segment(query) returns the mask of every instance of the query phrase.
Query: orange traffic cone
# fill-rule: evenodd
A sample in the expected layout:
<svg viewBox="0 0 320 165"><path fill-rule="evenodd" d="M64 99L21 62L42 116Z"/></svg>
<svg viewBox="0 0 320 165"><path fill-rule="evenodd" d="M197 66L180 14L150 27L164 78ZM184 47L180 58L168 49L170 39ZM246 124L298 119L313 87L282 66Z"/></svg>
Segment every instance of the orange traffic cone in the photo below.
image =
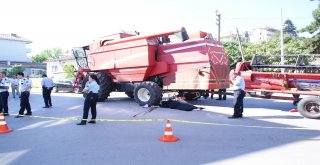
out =
<svg viewBox="0 0 320 165"><path fill-rule="evenodd" d="M7 133L11 132L13 130L9 128L8 127L6 123L5 119L2 113L0 113L0 134Z"/></svg>
<svg viewBox="0 0 320 165"><path fill-rule="evenodd" d="M298 112L298 110L296 109L293 109L289 110L289 112Z"/></svg>
<svg viewBox="0 0 320 165"><path fill-rule="evenodd" d="M171 126L170 120L167 120L166 125L165 131L163 136L162 136L158 139L163 142L175 142L179 140L179 138L174 136L173 133Z"/></svg>

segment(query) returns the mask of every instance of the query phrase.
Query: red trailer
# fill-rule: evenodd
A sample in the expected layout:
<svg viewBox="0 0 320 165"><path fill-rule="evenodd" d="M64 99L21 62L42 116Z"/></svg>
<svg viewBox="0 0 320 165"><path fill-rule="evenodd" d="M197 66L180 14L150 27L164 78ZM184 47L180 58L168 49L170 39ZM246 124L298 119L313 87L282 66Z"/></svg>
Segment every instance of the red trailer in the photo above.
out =
<svg viewBox="0 0 320 165"><path fill-rule="evenodd" d="M176 91L183 95L188 99L196 99L207 93L211 90L229 87L229 63L228 58L221 43L213 39L210 33L200 32L195 33L189 36L184 27L180 30L148 35L137 35L122 33L106 36L98 39L89 45L73 49L73 53L80 68L77 75L75 86L79 86L87 81L83 73L86 72L92 72L96 74L101 81L99 96L99 100L102 101L106 99L112 91L126 92L128 96L134 98L136 102L142 105L154 105L159 103L162 97L162 91Z"/></svg>
<svg viewBox="0 0 320 165"><path fill-rule="evenodd" d="M255 55L251 62L242 62L237 64L235 72L240 73L244 79L246 84L246 91L252 96L259 96L255 93L260 93L264 98L292 99L294 105L297 105L297 109L304 117L316 119L320 119L320 113L319 109L320 101L320 55L288 55L285 60L285 64L280 64L279 60L280 56L271 56ZM282 97L284 96L273 97L272 93L277 93L292 94L293 98ZM300 99L300 95L312 96Z"/></svg>

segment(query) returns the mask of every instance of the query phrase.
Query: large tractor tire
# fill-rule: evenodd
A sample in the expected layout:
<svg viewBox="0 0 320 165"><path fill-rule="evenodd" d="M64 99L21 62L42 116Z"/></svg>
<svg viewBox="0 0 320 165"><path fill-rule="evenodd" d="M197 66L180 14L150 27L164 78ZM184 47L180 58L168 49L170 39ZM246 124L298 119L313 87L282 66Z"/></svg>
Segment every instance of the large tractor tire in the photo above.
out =
<svg viewBox="0 0 320 165"><path fill-rule="evenodd" d="M320 119L320 98L318 97L309 97L305 98L300 101L299 102L297 108L300 114L305 117L307 118L316 119Z"/></svg>
<svg viewBox="0 0 320 165"><path fill-rule="evenodd" d="M147 105L150 106L155 105L159 105L160 102L162 98L162 89L157 83L149 81L148 81L140 83L136 86L133 93L135 101L141 106Z"/></svg>
<svg viewBox="0 0 320 165"><path fill-rule="evenodd" d="M111 79L104 73L100 72L99 71L96 75L100 82L100 89L98 95L98 101L101 102L107 99L112 91L113 90L112 83Z"/></svg>
<svg viewBox="0 0 320 165"><path fill-rule="evenodd" d="M88 77L90 76L86 75L83 79L81 83L81 86L82 90L84 89L87 82L88 82ZM83 93L83 97L85 98L87 94L88 93ZM81 92L82 92L83 91L81 91Z"/></svg>
<svg viewBox="0 0 320 165"><path fill-rule="evenodd" d="M98 80L99 78L100 84L100 89L98 95L98 101L101 102L107 99L110 94L112 90L112 82L110 78L104 73L100 72L96 73ZM89 77L87 74L82 81L81 88L84 89ZM83 93L83 97L85 98L86 97L86 93Z"/></svg>

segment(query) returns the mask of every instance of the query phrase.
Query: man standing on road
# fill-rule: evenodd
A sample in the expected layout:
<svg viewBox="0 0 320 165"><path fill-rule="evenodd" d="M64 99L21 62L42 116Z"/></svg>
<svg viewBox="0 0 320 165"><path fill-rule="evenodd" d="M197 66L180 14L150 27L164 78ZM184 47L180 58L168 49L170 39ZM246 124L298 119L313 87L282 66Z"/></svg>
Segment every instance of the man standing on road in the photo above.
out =
<svg viewBox="0 0 320 165"><path fill-rule="evenodd" d="M15 118L23 117L25 109L27 110L27 113L24 115L32 115L31 107L29 101L29 99L31 87L30 81L28 79L24 78L24 73L20 72L18 74L17 72L17 77L20 79L19 84L19 90L21 93L20 107L19 113Z"/></svg>
<svg viewBox="0 0 320 165"><path fill-rule="evenodd" d="M53 81L50 77L49 79L46 74L43 74L41 83L42 85L42 92L44 100L45 106L42 108L47 108L52 107L51 96L51 92L53 88Z"/></svg>
<svg viewBox="0 0 320 165"><path fill-rule="evenodd" d="M19 79L17 79L15 75L14 75L12 79L11 80L11 86L13 98L15 98L16 95L20 96L19 91Z"/></svg>
<svg viewBox="0 0 320 165"><path fill-rule="evenodd" d="M4 71L0 72L0 113L3 113L3 116L7 116L9 115L8 110L8 100L9 92L8 92L10 84L10 80L6 77L6 73L7 72Z"/></svg>
<svg viewBox="0 0 320 165"><path fill-rule="evenodd" d="M243 116L243 101L245 94L245 82L244 80L238 73L234 72L231 76L231 82L233 85L232 89L234 90L234 97L235 101L234 108L234 114L230 117L227 118L231 119L242 118Z"/></svg>

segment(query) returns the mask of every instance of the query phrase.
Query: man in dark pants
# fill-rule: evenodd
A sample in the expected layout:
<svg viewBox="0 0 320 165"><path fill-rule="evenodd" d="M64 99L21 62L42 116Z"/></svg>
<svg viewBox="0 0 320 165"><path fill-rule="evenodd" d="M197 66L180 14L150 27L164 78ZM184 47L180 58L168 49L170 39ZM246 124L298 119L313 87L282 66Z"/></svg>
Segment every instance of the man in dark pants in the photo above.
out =
<svg viewBox="0 0 320 165"><path fill-rule="evenodd" d="M2 71L1 73L0 71L0 113L3 113L3 116L7 116L9 115L8 108L8 100L9 92L8 92L10 84L10 80L6 77L6 72Z"/></svg>
<svg viewBox="0 0 320 165"><path fill-rule="evenodd" d="M20 91L21 93L20 107L19 113L16 117L16 118L23 117L25 109L27 110L27 113L24 115L32 115L31 107L29 101L29 99L31 87L30 81L28 79L24 78L24 73L20 72L18 74L17 72L17 77L20 79L19 84Z"/></svg>
<svg viewBox="0 0 320 165"><path fill-rule="evenodd" d="M46 105L42 108L47 108L52 107L51 96L51 92L53 88L53 81L50 77L49 79L46 74L43 74L43 78L41 82L42 86L42 92L45 104Z"/></svg>
<svg viewBox="0 0 320 165"><path fill-rule="evenodd" d="M215 100L226 100L226 89L219 89L218 94L219 98Z"/></svg>
<svg viewBox="0 0 320 165"><path fill-rule="evenodd" d="M243 117L243 100L245 96L245 84L244 80L239 74L234 72L232 75L231 81L233 85L232 89L234 90L234 97L235 101L234 108L234 113L231 117L227 117L230 119L241 118Z"/></svg>

